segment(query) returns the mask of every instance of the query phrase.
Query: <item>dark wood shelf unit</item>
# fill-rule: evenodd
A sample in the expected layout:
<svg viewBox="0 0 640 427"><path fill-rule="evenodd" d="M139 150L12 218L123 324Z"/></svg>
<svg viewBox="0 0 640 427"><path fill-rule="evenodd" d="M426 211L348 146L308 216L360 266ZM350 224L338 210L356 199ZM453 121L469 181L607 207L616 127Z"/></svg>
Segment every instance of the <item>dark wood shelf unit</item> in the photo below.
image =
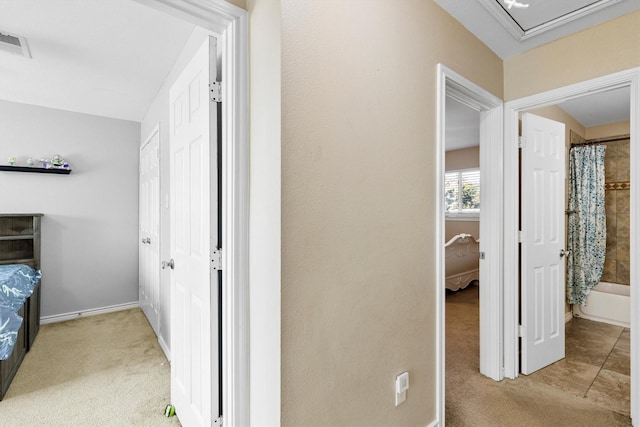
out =
<svg viewBox="0 0 640 427"><path fill-rule="evenodd" d="M42 214L0 214L0 265L13 264L25 264L40 270L40 231ZM18 335L16 344L9 359L0 361L0 401L3 398L22 361L32 345L39 330L40 322L40 316L41 280L35 288L33 293L25 302L18 313L23 319Z"/></svg>

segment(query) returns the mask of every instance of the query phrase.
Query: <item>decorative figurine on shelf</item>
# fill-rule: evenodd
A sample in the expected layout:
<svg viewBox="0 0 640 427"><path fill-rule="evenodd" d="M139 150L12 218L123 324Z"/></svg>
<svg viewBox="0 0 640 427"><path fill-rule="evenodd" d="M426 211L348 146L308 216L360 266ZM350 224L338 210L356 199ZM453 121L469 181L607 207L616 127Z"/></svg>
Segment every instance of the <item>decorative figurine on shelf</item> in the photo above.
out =
<svg viewBox="0 0 640 427"><path fill-rule="evenodd" d="M29 167L32 167L34 164L33 158L29 157L26 162Z"/></svg>
<svg viewBox="0 0 640 427"><path fill-rule="evenodd" d="M67 169L69 168L69 164L65 160L60 157L62 156L55 154L51 160L47 159L40 159L40 162L42 162L42 167L48 169L56 168L57 169Z"/></svg>
<svg viewBox="0 0 640 427"><path fill-rule="evenodd" d="M56 168L62 168L64 164L64 160L62 159L60 155L56 154L57 155L54 155L52 161L51 159L51 164Z"/></svg>
<svg viewBox="0 0 640 427"><path fill-rule="evenodd" d="M16 162L16 157L11 156L9 157L8 158L8 162L12 167Z"/></svg>

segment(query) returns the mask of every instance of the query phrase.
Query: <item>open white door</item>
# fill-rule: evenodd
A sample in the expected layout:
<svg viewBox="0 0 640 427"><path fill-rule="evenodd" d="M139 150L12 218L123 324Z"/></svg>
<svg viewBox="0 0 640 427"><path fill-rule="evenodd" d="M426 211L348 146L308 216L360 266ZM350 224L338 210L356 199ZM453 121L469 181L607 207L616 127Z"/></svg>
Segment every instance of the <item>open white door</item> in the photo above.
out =
<svg viewBox="0 0 640 427"><path fill-rule="evenodd" d="M565 202L565 133L564 124L525 113L522 118L523 140L521 176L521 227L522 233L521 256L521 332L521 370L523 374L529 374L563 358L565 353L564 306L565 260L564 256L565 236L564 206Z"/></svg>
<svg viewBox="0 0 640 427"><path fill-rule="evenodd" d="M218 271L212 271L212 250L218 242L218 179L217 108L209 97L209 82L216 81L216 39L210 36L186 67L170 90L170 105L171 207L170 212L172 260L162 265L172 267L171 282L171 398L177 414L183 426L211 426L220 414L218 314Z"/></svg>
<svg viewBox="0 0 640 427"><path fill-rule="evenodd" d="M159 246L160 238L160 189L159 182L160 178L159 145L159 130L157 127L141 148L140 157L139 234L139 305L148 319L155 333L159 334L159 320L160 262Z"/></svg>

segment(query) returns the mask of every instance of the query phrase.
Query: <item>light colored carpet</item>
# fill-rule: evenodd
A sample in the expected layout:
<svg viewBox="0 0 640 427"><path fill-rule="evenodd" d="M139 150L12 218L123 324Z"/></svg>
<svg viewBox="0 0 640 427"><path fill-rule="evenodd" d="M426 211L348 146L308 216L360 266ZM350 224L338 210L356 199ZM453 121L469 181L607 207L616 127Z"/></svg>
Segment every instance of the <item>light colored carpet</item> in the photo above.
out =
<svg viewBox="0 0 640 427"><path fill-rule="evenodd" d="M0 425L14 427L53 426L180 426L177 417L168 418L164 416L164 408L170 401L170 365L159 347L156 337L141 310L133 309L108 314L85 317L65 322L43 325L30 352L26 356L4 399L0 403Z"/></svg>
<svg viewBox="0 0 640 427"><path fill-rule="evenodd" d="M473 286L463 290L447 295L446 308L446 400L445 419L447 427L519 426L546 427L600 427L631 426L629 417L594 404L588 400L547 385L532 381L527 376L521 376L514 380L493 381L479 373L479 331L478 288Z"/></svg>

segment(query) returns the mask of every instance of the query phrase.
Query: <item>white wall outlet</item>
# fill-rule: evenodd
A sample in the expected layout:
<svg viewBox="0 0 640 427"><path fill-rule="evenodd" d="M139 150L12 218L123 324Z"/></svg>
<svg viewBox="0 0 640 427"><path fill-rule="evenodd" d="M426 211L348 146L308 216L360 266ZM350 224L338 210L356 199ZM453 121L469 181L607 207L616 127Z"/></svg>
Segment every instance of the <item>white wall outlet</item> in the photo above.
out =
<svg viewBox="0 0 640 427"><path fill-rule="evenodd" d="M396 377L395 388L395 407L406 400L406 393L409 387L409 376L408 372L404 372Z"/></svg>

